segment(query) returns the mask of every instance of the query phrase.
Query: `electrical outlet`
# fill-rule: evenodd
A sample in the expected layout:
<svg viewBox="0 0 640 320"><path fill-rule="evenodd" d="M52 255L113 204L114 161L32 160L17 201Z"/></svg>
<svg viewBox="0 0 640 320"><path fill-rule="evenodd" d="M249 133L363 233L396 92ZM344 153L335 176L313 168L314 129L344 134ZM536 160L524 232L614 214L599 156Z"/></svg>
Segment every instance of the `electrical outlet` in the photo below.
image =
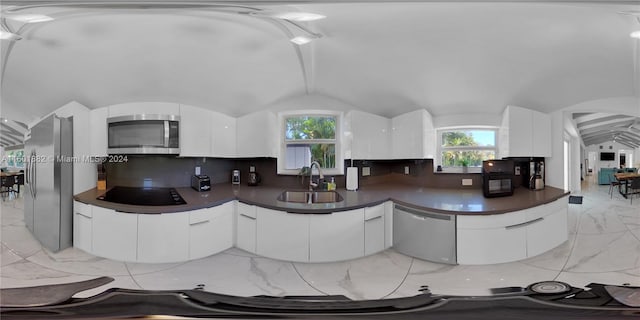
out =
<svg viewBox="0 0 640 320"><path fill-rule="evenodd" d="M405 166L404 169L404 173L405 175L409 175L410 173L409 166Z"/></svg>
<svg viewBox="0 0 640 320"><path fill-rule="evenodd" d="M200 175L201 173L201 168L200 166L196 166L195 169L195 175Z"/></svg>
<svg viewBox="0 0 640 320"><path fill-rule="evenodd" d="M470 179L462 179L462 185L465 186L472 186L472 181L474 180Z"/></svg>
<svg viewBox="0 0 640 320"><path fill-rule="evenodd" d="M255 172L255 166L251 166L250 165L249 172Z"/></svg>
<svg viewBox="0 0 640 320"><path fill-rule="evenodd" d="M362 167L362 176L369 176L371 174L370 171L370 167Z"/></svg>

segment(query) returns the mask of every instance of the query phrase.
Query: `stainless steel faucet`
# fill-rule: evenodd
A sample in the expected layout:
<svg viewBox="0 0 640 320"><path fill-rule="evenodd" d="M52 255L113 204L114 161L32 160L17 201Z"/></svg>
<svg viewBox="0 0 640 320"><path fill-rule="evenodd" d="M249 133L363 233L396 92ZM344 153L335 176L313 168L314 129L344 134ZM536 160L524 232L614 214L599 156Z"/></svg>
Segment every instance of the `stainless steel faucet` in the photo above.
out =
<svg viewBox="0 0 640 320"><path fill-rule="evenodd" d="M309 180L309 191L313 191L313 188L319 186L317 185L321 182L319 181L324 178L323 174L322 173L320 164L316 161L313 161L310 166L309 169L309 175L310 173ZM317 168L319 173L318 183L314 183L312 178L313 176L313 170L314 164Z"/></svg>

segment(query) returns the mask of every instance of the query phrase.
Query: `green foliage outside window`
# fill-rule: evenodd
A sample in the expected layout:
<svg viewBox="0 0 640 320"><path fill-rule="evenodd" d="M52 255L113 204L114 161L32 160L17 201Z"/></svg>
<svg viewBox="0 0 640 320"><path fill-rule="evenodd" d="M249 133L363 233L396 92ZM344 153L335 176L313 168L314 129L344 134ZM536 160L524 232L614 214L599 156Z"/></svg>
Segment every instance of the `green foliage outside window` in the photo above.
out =
<svg viewBox="0 0 640 320"><path fill-rule="evenodd" d="M473 167L480 167L483 160L488 160L495 159L495 132L486 130L470 130L466 131L448 131L442 133L442 165L446 167L462 167L466 166ZM474 138L474 134L478 136Z"/></svg>
<svg viewBox="0 0 640 320"><path fill-rule="evenodd" d="M7 154L6 164L10 167L24 167L24 150L16 150L14 151L9 151Z"/></svg>
<svg viewBox="0 0 640 320"><path fill-rule="evenodd" d="M289 146L307 146L310 150L312 161L318 161L323 168L336 168L336 152L335 147L337 118L333 116L300 116L286 118L285 131L285 140Z"/></svg>

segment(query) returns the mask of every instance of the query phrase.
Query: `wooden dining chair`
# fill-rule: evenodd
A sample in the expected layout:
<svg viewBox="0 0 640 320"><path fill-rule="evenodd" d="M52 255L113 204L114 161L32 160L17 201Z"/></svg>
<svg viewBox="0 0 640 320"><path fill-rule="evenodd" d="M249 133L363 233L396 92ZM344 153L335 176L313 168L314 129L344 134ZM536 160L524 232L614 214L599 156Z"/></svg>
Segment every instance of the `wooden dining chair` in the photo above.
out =
<svg viewBox="0 0 640 320"><path fill-rule="evenodd" d="M634 195L640 195L640 178L634 178L631 182L629 186L628 194L632 205Z"/></svg>

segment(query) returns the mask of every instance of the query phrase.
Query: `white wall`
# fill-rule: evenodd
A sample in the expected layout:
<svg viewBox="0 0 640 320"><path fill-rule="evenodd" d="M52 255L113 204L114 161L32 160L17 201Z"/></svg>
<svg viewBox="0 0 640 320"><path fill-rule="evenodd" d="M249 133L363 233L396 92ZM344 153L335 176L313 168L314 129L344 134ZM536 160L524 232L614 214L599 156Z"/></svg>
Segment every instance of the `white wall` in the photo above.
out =
<svg viewBox="0 0 640 320"><path fill-rule="evenodd" d="M550 114L552 123L552 133L551 137L552 149L552 157L545 158L546 172L545 171L546 178L545 185L558 188L563 189L564 164L563 153L564 131L564 115L562 111L557 111Z"/></svg>

